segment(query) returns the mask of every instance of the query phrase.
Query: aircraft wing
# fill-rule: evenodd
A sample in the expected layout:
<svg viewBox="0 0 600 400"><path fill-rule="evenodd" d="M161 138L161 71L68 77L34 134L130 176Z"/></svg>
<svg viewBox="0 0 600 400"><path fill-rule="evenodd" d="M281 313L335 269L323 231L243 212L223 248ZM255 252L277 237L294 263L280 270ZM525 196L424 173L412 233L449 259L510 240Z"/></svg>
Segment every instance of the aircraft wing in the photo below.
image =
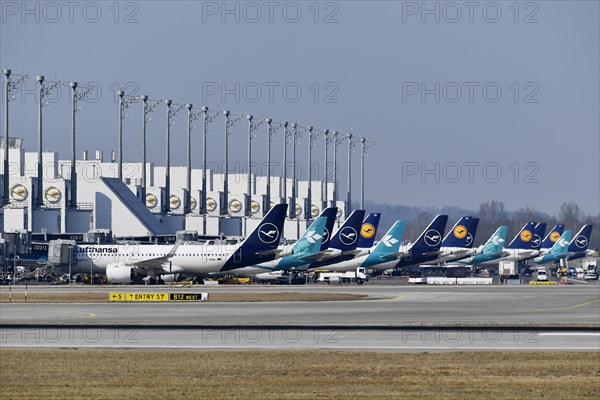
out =
<svg viewBox="0 0 600 400"><path fill-rule="evenodd" d="M141 261L137 261L133 263L138 268L145 270L163 270L164 263L169 261L175 254L180 244L178 241L172 248L166 256L158 257Z"/></svg>
<svg viewBox="0 0 600 400"><path fill-rule="evenodd" d="M422 254L427 257L432 256L436 256L442 253L440 252L442 251L430 251L432 252L427 252Z"/></svg>

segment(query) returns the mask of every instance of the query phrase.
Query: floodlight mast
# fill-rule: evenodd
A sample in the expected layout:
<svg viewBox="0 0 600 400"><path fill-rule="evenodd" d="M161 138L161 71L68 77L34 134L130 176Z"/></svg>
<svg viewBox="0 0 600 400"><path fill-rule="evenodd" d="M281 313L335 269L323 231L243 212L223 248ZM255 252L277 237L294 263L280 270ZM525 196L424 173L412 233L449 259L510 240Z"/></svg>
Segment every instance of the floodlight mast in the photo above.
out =
<svg viewBox="0 0 600 400"><path fill-rule="evenodd" d="M318 138L321 132L320 131L314 132L312 126L308 126L307 129L309 135L308 139L308 186L307 193L308 203L306 208L305 206L305 219L309 221L312 217L312 150L314 147L314 139Z"/></svg>
<svg viewBox="0 0 600 400"><path fill-rule="evenodd" d="M0 71L5 75L4 98L4 110L5 114L4 123L4 133L5 137L4 154L4 166L2 198L0 198L0 207L8 204L10 199L9 190L9 185L10 179L8 171L9 171L9 102L15 99L10 95L17 91L22 83L29 77L26 74L16 75L16 79L11 79L11 75L12 73L10 69L4 69Z"/></svg>
<svg viewBox="0 0 600 400"><path fill-rule="evenodd" d="M285 121L281 123L284 128L283 137L283 168L282 173L283 171L282 187L280 191L283 204L287 203L287 149L288 137L290 136L290 132L288 130L288 123L289 122Z"/></svg>
<svg viewBox="0 0 600 400"><path fill-rule="evenodd" d="M166 117L166 155L165 178L165 198L163 201L163 214L170 212L170 129L173 124L172 122L172 118L177 115L179 111L186 106L183 104L177 104L172 109L172 100L165 100L167 114Z"/></svg>
<svg viewBox="0 0 600 400"><path fill-rule="evenodd" d="M123 120L126 116L125 111L129 106L139 100L139 96L128 95L126 98L124 90L121 89L117 91L117 95L119 100L119 109L118 132L118 179L123 182Z"/></svg>
<svg viewBox="0 0 600 400"><path fill-rule="evenodd" d="M191 190L192 192L191 177L192 164L191 157L191 150L192 146L191 143L192 129L194 128L193 121L197 120L201 113L202 112L193 112L193 104L186 104L185 106L188 110L188 122L187 143L186 158L187 162L186 173L186 191L187 189L186 197L184 203L184 214L191 213Z"/></svg>
<svg viewBox="0 0 600 400"><path fill-rule="evenodd" d="M228 176L229 168L228 163L229 143L228 145L229 137L234 133L229 130L238 121L244 116L240 115L236 115L230 118L230 111L226 110L223 113L225 121L224 127L225 127L224 133L225 137L225 147L224 168L223 197L224 201L221 205L220 215L228 215L229 205L229 199Z"/></svg>
<svg viewBox="0 0 600 400"><path fill-rule="evenodd" d="M43 205L43 199L42 195L43 185L43 162L42 158L43 144L43 118L44 94L45 90L44 83L44 76L40 75L35 77L38 83L39 94L38 113L38 144L37 167L37 191L35 199L35 207L39 207Z"/></svg>
<svg viewBox="0 0 600 400"><path fill-rule="evenodd" d="M322 191L323 195L323 203L322 208L324 209L328 207L328 149L328 145L332 139L329 136L329 130L325 128L323 132L324 136L324 166L323 187Z"/></svg>
<svg viewBox="0 0 600 400"><path fill-rule="evenodd" d="M348 168L347 179L348 177L347 186L347 197L346 214L346 218L349 216L352 210L351 197L352 189L351 184L352 186L352 150L356 143L356 142L353 138L352 130L347 134L348 146Z"/></svg>
<svg viewBox="0 0 600 400"><path fill-rule="evenodd" d="M338 186L337 171L338 173L337 158L338 146L343 141L337 136L339 135L338 131L334 130L333 133L333 168L334 166L333 177L334 184L333 191L333 206L335 207L337 203L338 197Z"/></svg>
<svg viewBox="0 0 600 400"><path fill-rule="evenodd" d="M123 180L122 171L123 173L122 160L122 155L123 151L122 147L123 139L123 128L124 108L124 104L123 100L124 96L124 90L118 90L117 93L119 103L118 130L118 178L121 182Z"/></svg>
<svg viewBox="0 0 600 400"><path fill-rule="evenodd" d="M216 112L209 114L209 108L206 106L201 107L201 112L203 116L203 140L202 163L202 188L200 209L200 213L206 216L207 212L207 208L206 204L207 198L207 136L209 128L208 124L214 120L220 113ZM206 227L204 224L204 232L206 232Z"/></svg>
<svg viewBox="0 0 600 400"><path fill-rule="evenodd" d="M170 135L171 117L172 115L171 110L172 100L165 100L166 110L167 110L166 131L166 148L165 181L165 194L166 200L164 199L162 200L163 208L163 213L168 213L170 210Z"/></svg>
<svg viewBox="0 0 600 400"><path fill-rule="evenodd" d="M4 133L5 137L4 146L3 175L3 180L2 201L0 204L1 207L9 203L9 174L8 176L9 165L9 111L10 91L11 81L10 77L11 73L11 69L3 69L2 72L5 76L4 89Z"/></svg>
<svg viewBox="0 0 600 400"><path fill-rule="evenodd" d="M146 132L147 124L148 102L148 95L141 95L142 105L142 160L141 193L141 200L145 205L146 201L147 182L146 169L146 161L147 157L146 152Z"/></svg>
<svg viewBox="0 0 600 400"><path fill-rule="evenodd" d="M297 218L296 207L296 192L297 186L296 188L297 180L296 182L297 177L296 170L296 148L298 136L297 124L293 122L292 127L292 164L293 168L292 175L292 187L291 200L289 210L290 210L289 214L290 218Z"/></svg>
<svg viewBox="0 0 600 400"><path fill-rule="evenodd" d="M75 115L77 111L77 90L78 82L70 82L69 86L71 87L72 111L72 115L71 148L71 163L70 186L70 203L69 205L71 209L77 208L77 183L76 160L76 119Z"/></svg>
<svg viewBox="0 0 600 400"><path fill-rule="evenodd" d="M149 100L152 102L148 103L149 99L148 95L144 95L139 98L142 100L142 166L141 199L144 204L146 203L147 185L147 173L146 169L147 157L146 146L147 148L146 139L147 123L151 121L151 118L149 118L149 114L155 110L158 105L162 103L162 100Z"/></svg>
<svg viewBox="0 0 600 400"><path fill-rule="evenodd" d="M70 82L69 85L71 88L72 114L71 115L72 119L71 142L71 163L70 186L70 199L69 206L72 210L77 208L77 180L76 157L76 113L82 109L78 107L78 102L85 99L85 97L92 91L92 86L83 87L85 88L78 92L78 82Z"/></svg>
<svg viewBox="0 0 600 400"><path fill-rule="evenodd" d="M368 156L367 155L367 151L376 143L366 141L366 138L362 137L360 140L361 144L361 194L360 209L365 209L365 160Z"/></svg>
<svg viewBox="0 0 600 400"><path fill-rule="evenodd" d="M252 175L251 171L252 163L252 141L255 137L253 133L265 120L261 119L257 122L253 122L254 118L253 115L247 115L246 117L248 120L248 155L247 178L247 194L245 204L245 214L247 218L252 216L251 208L252 184Z"/></svg>
<svg viewBox="0 0 600 400"><path fill-rule="evenodd" d="M267 124L268 129L267 130L267 171L266 194L266 199L265 203L266 203L263 207L263 213L266 214L267 210L270 209L271 199L271 145L273 138L274 130L272 124L272 119L268 118L264 120Z"/></svg>
<svg viewBox="0 0 600 400"><path fill-rule="evenodd" d="M36 80L38 81L39 94L38 115L38 143L37 166L37 177L36 194L34 202L34 207L41 207L43 204L43 161L42 157L43 147L43 107L49 104L45 102L45 96L50 94L53 90L59 86L61 82L53 81L46 85L44 76L40 76L36 76Z"/></svg>

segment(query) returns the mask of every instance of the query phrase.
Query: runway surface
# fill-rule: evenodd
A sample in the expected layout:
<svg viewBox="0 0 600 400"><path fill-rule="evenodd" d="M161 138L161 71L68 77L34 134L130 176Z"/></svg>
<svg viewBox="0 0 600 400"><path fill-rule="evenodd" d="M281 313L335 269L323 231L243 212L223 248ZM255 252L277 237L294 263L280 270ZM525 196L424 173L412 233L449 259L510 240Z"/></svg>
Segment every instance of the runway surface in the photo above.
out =
<svg viewBox="0 0 600 400"><path fill-rule="evenodd" d="M148 292L313 292L367 294L372 300L313 302L189 303L148 303L0 304L1 347L189 348L214 349L323 349L389 351L564 350L600 351L600 285L537 287L525 286L445 287L372 285L336 287L322 286L246 286L177 288L163 287L101 287L90 290L107 293L113 291ZM54 292L90 291L89 287L29 287L29 291ZM584 332L567 328L575 325L596 326ZM532 332L527 326L531 324L545 326Z"/></svg>
<svg viewBox="0 0 600 400"><path fill-rule="evenodd" d="M91 348L136 349L158 348L169 349L234 349L238 350L263 349L277 350L298 349L357 350L364 351L600 351L600 332L535 332L518 329L494 330L474 330L452 329L384 331L377 330L327 329L302 329L290 325L281 329L249 329L242 327L224 330L210 328L181 330L177 329L139 329L134 327L108 328L66 328L58 326L50 328L1 328L1 348Z"/></svg>

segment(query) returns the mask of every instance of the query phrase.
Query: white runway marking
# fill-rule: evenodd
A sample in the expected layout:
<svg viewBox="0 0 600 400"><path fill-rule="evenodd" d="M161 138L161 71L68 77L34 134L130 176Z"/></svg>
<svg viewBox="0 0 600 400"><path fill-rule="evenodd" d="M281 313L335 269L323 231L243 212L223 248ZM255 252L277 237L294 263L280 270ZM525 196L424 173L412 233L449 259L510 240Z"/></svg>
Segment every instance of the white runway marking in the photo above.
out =
<svg viewBox="0 0 600 400"><path fill-rule="evenodd" d="M546 333L539 333L539 336L595 336L600 337L600 332L552 332L548 332Z"/></svg>
<svg viewBox="0 0 600 400"><path fill-rule="evenodd" d="M533 346L529 347L520 347L516 346L508 347L472 346L405 346L300 346L260 346L212 345L132 345L130 346L122 345L51 345L47 344L39 345L9 344L3 344L2 348L60 348L64 349L73 348L106 349L191 349L206 350L215 349L238 350L294 350L301 349L314 350L318 349L327 350L425 350L456 350L463 351L474 350L497 351L526 351L530 350L541 351L599 351L598 347L537 347Z"/></svg>

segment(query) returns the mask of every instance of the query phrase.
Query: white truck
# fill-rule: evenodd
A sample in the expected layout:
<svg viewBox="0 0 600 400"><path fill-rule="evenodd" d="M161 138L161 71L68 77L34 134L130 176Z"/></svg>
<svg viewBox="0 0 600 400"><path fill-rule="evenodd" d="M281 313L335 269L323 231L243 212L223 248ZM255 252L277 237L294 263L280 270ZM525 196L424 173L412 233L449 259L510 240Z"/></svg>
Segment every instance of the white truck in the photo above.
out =
<svg viewBox="0 0 600 400"><path fill-rule="evenodd" d="M598 278L597 265L597 260L595 259L587 259L582 261L582 267L584 271L584 279L587 281L593 280L597 280Z"/></svg>
<svg viewBox="0 0 600 400"><path fill-rule="evenodd" d="M363 284L368 281L368 277L366 273L366 268L362 267L358 267L355 271L339 272L315 271L315 281L321 283L349 283L354 282L359 284Z"/></svg>

